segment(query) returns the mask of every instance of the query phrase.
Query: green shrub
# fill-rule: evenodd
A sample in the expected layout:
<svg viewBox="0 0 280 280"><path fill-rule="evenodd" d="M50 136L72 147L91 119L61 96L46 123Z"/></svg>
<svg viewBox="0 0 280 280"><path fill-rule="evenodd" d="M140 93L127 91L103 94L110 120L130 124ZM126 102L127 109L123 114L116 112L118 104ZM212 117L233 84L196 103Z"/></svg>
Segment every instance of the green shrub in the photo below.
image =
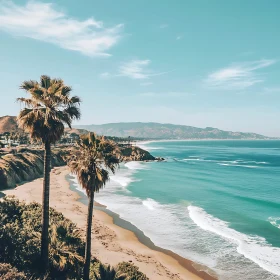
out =
<svg viewBox="0 0 280 280"><path fill-rule="evenodd" d="M0 203L0 262L9 263L20 270L29 271L39 274L40 262L41 215L42 209L41 204L35 203L27 204L11 197L5 197ZM50 211L50 227L49 231L50 241L50 249L49 256L50 262L49 275L50 279L63 278L79 279L82 274L84 247L84 243L81 239L79 230L72 222L67 219L60 213L51 208Z"/></svg>
<svg viewBox="0 0 280 280"><path fill-rule="evenodd" d="M26 280L28 279L24 273L20 272L15 268L14 268L9 264L4 263L0 263L0 279L3 280Z"/></svg>
<svg viewBox="0 0 280 280"><path fill-rule="evenodd" d="M40 204L36 203L27 204L12 197L4 197L0 202L0 279L6 280L57 279L82 279L83 265L83 258L85 245L81 238L79 229L71 221L67 219L60 213L50 207L50 226L49 230L50 246L49 252L50 268L45 276L40 275L40 258L41 218L42 208ZM113 268L103 265L93 258L91 268L91 279L110 279L149 280L136 266L129 263L120 263L117 267ZM107 274L106 278L102 277Z"/></svg>
<svg viewBox="0 0 280 280"><path fill-rule="evenodd" d="M128 262L123 262L118 264L116 269L121 273L123 273L127 275L129 280L149 280L149 279L146 275L141 272L140 272L138 267Z"/></svg>
<svg viewBox="0 0 280 280"><path fill-rule="evenodd" d="M130 280L130 279L127 274L121 272L116 268L112 267L109 265L105 265L101 263L96 263L91 266L91 268L90 279L95 280Z"/></svg>

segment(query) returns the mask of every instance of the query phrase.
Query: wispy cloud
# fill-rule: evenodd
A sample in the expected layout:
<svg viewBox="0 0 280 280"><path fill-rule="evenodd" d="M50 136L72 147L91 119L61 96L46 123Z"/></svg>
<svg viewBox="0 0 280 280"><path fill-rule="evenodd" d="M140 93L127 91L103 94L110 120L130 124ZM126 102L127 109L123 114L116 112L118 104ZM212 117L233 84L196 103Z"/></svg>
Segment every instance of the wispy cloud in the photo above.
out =
<svg viewBox="0 0 280 280"><path fill-rule="evenodd" d="M157 76L165 74L170 72L172 71L166 72L153 72L155 71L149 69L149 66L151 62L150 60L132 60L130 61L122 64L119 68L119 76L124 76L133 79L148 79L153 76Z"/></svg>
<svg viewBox="0 0 280 280"><path fill-rule="evenodd" d="M178 35L176 38L176 40L180 40L184 37L182 35Z"/></svg>
<svg viewBox="0 0 280 280"><path fill-rule="evenodd" d="M168 28L170 26L167 24L161 24L159 27L162 29Z"/></svg>
<svg viewBox="0 0 280 280"><path fill-rule="evenodd" d="M254 85L255 84L263 82L264 80L263 76L256 71L268 67L276 62L275 60L263 59L262 60L247 62L238 63L234 63L228 67L219 70L212 73L207 77L206 82L208 86L225 89L237 89L242 90Z"/></svg>
<svg viewBox="0 0 280 280"><path fill-rule="evenodd" d="M26 5L21 6L9 1L1 1L0 10L0 29L16 36L26 37L51 43L65 49L76 51L88 56L111 56L107 51L119 41L122 36L123 23L116 25L109 28L105 27L103 21L98 21L93 18L89 18L83 21L71 18L63 12L56 9L54 4L50 3L44 3L33 1L26 2Z"/></svg>

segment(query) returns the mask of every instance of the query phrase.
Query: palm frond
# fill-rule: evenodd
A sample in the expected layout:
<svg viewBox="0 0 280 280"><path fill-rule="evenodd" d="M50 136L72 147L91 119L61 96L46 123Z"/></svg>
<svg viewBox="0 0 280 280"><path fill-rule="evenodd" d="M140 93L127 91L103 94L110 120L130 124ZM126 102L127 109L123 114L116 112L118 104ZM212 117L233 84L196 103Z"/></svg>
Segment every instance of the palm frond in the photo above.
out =
<svg viewBox="0 0 280 280"><path fill-rule="evenodd" d="M33 80L28 80L30 81L25 81L20 85L20 89L24 89L24 90L28 91L32 89L38 85L38 82L37 82Z"/></svg>
<svg viewBox="0 0 280 280"><path fill-rule="evenodd" d="M107 141L104 137L97 137L95 133L90 133L85 135L81 135L79 140L77 144L78 148L74 153L68 160L68 165L72 173L76 175L78 180L80 184L86 191L88 196L92 191L97 192L104 187L110 178L109 174L109 170L114 172L118 166L120 161L117 156L117 149L116 145L112 142Z"/></svg>
<svg viewBox="0 0 280 280"><path fill-rule="evenodd" d="M42 75L40 78L40 86L45 89L48 89L50 87L51 83L51 79L50 77L46 75Z"/></svg>
<svg viewBox="0 0 280 280"><path fill-rule="evenodd" d="M52 79L46 75L42 75L39 83L35 81L26 81L22 83L21 88L26 90L30 94L30 98L18 98L17 100L25 105L25 107L20 113L18 117L18 122L21 128L23 128L26 132L30 133L31 138L45 142L48 141L53 144L60 139L64 132L64 125L71 127L72 121L80 118L79 102L73 102L79 100L77 96L70 97L71 87L65 85L61 79Z"/></svg>

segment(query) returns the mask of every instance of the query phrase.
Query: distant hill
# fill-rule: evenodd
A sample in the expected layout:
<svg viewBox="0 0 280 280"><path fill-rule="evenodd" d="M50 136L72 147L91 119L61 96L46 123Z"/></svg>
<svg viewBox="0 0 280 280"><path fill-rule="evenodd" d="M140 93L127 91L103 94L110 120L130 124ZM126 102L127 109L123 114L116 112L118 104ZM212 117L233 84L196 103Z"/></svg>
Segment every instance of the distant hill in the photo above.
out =
<svg viewBox="0 0 280 280"><path fill-rule="evenodd" d="M216 128L209 127L205 128L199 128L190 126L169 124L153 123L132 122L130 123L111 123L99 125L78 125L74 128L84 129L89 131L93 131L101 135L121 137L127 137L129 136L137 138L152 139L270 139L270 138L259 134L253 133L249 133L226 131L220 130Z"/></svg>
<svg viewBox="0 0 280 280"><path fill-rule="evenodd" d="M6 132L11 132L16 131L19 129L17 123L17 117L15 116L2 116L4 117L0 117L0 134L2 134ZM72 128L73 129L66 128L65 131L69 133L82 134L84 134L88 132L88 131L82 129Z"/></svg>
<svg viewBox="0 0 280 280"><path fill-rule="evenodd" d="M4 133L5 132L11 132L17 130L18 128L15 116L2 116L4 117L0 117L0 134Z"/></svg>
<svg viewBox="0 0 280 280"><path fill-rule="evenodd" d="M88 131L93 131L100 135L120 137L126 137L130 136L135 138L150 139L271 139L271 138L255 133L248 133L225 131L210 127L204 128L199 128L190 126L169 124L153 123L132 122L130 123L111 123L100 125L78 125L71 129L65 129L69 133L75 133L80 134L85 133ZM0 118L0 133L16 131L18 128L15 116L4 116Z"/></svg>

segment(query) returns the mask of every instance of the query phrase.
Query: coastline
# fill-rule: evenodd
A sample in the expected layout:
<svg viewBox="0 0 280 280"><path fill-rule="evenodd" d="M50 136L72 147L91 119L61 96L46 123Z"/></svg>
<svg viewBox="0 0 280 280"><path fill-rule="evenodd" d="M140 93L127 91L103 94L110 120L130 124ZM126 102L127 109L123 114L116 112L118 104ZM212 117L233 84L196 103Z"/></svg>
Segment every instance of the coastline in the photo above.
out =
<svg viewBox="0 0 280 280"><path fill-rule="evenodd" d="M144 273L151 279L183 279L196 280L200 279L211 280L217 279L204 272L199 270L200 265L184 258L168 250L155 246L152 241L137 228L130 223L122 219L116 214L106 209L106 207L96 203L94 213L92 247L92 254L103 262L113 265L123 261L132 262ZM63 213L65 217L73 221L84 233L86 226L86 221L87 207L83 197L71 188L71 184L68 179L69 173L67 167L60 167L52 169L51 178L51 193L50 206ZM20 185L13 189L2 191L7 195L14 195L20 199L29 202L35 201L41 203L42 187L42 178L37 180Z"/></svg>
<svg viewBox="0 0 280 280"><path fill-rule="evenodd" d="M170 142L201 142L206 141L204 142L217 141L279 141L280 139L280 138L272 139L254 139L256 138L248 139L218 139L206 138L204 139L199 138L195 139L156 139L150 140L136 141L136 147L139 143L139 145L143 145L151 143Z"/></svg>

